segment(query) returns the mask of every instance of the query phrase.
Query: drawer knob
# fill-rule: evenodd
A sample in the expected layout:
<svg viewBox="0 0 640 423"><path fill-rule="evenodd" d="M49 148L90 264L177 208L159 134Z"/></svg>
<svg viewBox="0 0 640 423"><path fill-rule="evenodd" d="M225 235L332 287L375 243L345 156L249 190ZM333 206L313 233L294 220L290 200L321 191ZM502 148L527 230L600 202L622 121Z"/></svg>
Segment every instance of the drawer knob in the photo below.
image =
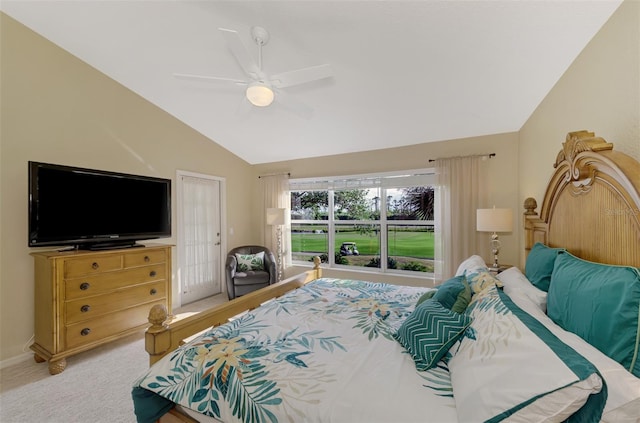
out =
<svg viewBox="0 0 640 423"><path fill-rule="evenodd" d="M88 290L90 288L90 284L88 282L84 282L80 284L80 289L83 290Z"/></svg>
<svg viewBox="0 0 640 423"><path fill-rule="evenodd" d="M82 329L80 333L81 333L82 336L86 336L90 334L91 333L91 329L89 328L86 328Z"/></svg>
<svg viewBox="0 0 640 423"><path fill-rule="evenodd" d="M94 269L94 270L99 268L99 264L97 262L93 262L92 265L92 269Z"/></svg>
<svg viewBox="0 0 640 423"><path fill-rule="evenodd" d="M156 274L157 274L155 270L153 270L148 274L152 277L156 276Z"/></svg>
<svg viewBox="0 0 640 423"><path fill-rule="evenodd" d="M80 309L82 313L86 313L86 312L90 311L91 308L90 305L82 305Z"/></svg>
<svg viewBox="0 0 640 423"><path fill-rule="evenodd" d="M154 295L157 294L157 290L154 288L150 290L150 295Z"/></svg>
<svg viewBox="0 0 640 423"><path fill-rule="evenodd" d="M145 256L144 259L145 262L149 262L150 261L150 257L149 256Z"/></svg>

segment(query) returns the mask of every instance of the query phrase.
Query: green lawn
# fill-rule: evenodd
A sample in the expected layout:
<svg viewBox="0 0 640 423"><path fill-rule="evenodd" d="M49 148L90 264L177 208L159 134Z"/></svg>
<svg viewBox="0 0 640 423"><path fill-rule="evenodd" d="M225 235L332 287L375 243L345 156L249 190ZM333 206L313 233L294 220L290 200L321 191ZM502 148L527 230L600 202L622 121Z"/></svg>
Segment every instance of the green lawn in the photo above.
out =
<svg viewBox="0 0 640 423"><path fill-rule="evenodd" d="M401 256L421 258L434 258L434 236L432 232L420 231L389 231L389 256ZM342 242L355 242L361 255L379 255L379 236L373 234L366 234L355 232L337 232L335 242L335 251L338 252ZM291 237L292 243L292 252L298 252L321 253L327 251L328 234L324 233L292 233Z"/></svg>

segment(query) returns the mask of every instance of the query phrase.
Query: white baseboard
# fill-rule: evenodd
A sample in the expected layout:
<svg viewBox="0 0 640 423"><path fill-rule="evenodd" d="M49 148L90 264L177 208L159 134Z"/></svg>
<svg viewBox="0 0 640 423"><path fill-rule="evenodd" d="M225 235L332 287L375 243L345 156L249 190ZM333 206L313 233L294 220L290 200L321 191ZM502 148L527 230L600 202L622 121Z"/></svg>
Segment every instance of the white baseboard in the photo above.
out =
<svg viewBox="0 0 640 423"><path fill-rule="evenodd" d="M30 359L33 360L33 352L26 352L17 356L11 357L11 358L0 361L0 369L3 369L12 365L20 363L26 361Z"/></svg>

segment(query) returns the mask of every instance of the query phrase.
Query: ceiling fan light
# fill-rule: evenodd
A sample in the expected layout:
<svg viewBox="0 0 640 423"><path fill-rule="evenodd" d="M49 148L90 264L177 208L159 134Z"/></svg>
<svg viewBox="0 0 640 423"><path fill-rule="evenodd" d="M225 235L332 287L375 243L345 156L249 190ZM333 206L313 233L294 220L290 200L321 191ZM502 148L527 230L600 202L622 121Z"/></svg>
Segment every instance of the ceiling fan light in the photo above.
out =
<svg viewBox="0 0 640 423"><path fill-rule="evenodd" d="M256 106L260 107L264 107L268 106L273 102L274 98L274 93L272 89L267 85L262 83L254 83L249 85L246 91L246 96L250 103Z"/></svg>

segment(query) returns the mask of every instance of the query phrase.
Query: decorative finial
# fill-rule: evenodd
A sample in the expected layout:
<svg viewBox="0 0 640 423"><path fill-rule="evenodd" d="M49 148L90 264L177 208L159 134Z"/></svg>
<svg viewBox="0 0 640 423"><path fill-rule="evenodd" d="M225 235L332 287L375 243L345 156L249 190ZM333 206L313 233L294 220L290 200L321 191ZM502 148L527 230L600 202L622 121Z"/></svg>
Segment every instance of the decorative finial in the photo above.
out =
<svg viewBox="0 0 640 423"><path fill-rule="evenodd" d="M537 208L537 203L534 197L529 197L524 200L525 215L536 215L535 209Z"/></svg>
<svg viewBox="0 0 640 423"><path fill-rule="evenodd" d="M167 320L168 314L167 310L165 306L161 304L155 304L151 309L148 316L148 321L152 325L150 329L154 329L163 328L167 325L163 324Z"/></svg>

